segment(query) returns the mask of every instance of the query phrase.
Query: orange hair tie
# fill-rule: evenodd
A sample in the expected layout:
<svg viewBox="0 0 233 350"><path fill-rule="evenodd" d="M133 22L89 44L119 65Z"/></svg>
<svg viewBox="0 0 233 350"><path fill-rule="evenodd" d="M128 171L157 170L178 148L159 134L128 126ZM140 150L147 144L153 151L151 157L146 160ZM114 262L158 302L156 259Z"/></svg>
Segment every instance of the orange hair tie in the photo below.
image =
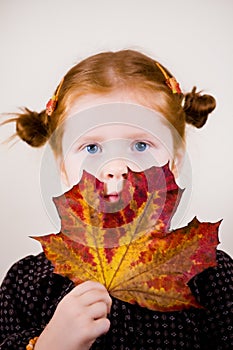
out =
<svg viewBox="0 0 233 350"><path fill-rule="evenodd" d="M155 62L157 66L163 74L166 80L166 83L170 89L171 89L173 94L180 94L182 93L180 88L179 84L175 78L176 77L169 77L167 73L163 67L157 62Z"/></svg>
<svg viewBox="0 0 233 350"><path fill-rule="evenodd" d="M55 93L51 98L46 105L46 114L49 116L53 115L52 114L55 110L57 105L58 97L60 90L64 80L64 77L63 77Z"/></svg>

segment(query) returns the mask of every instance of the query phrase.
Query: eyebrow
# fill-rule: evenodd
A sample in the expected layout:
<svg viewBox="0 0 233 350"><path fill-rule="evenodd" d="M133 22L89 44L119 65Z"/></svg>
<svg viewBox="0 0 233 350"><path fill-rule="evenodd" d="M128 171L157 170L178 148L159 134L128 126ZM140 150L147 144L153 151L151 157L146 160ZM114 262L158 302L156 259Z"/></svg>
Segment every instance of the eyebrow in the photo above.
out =
<svg viewBox="0 0 233 350"><path fill-rule="evenodd" d="M109 140L109 139L102 135L98 135L94 136L94 135L92 136L81 136L78 140L77 138L77 142L87 143L88 142L104 142ZM120 137L115 137L109 138L112 139L119 139L124 138L132 140L133 139L148 139L152 137L157 137L147 133L131 133L128 135L124 135Z"/></svg>

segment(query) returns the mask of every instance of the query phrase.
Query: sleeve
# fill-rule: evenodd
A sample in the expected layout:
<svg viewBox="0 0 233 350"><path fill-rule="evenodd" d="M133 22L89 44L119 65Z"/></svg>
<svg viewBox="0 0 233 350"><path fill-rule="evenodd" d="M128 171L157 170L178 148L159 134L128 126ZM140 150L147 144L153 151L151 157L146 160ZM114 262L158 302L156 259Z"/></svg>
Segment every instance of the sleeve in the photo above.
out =
<svg viewBox="0 0 233 350"><path fill-rule="evenodd" d="M59 302L63 297L71 288L71 283L59 275L53 274L53 269L49 261L45 258L42 253L37 256L30 256L25 258L14 264L8 272L4 280L0 289L0 350L8 350L10 349L25 350L30 339L39 336L51 318Z"/></svg>
<svg viewBox="0 0 233 350"><path fill-rule="evenodd" d="M200 321L203 332L203 337L208 345L208 349L233 349L233 259L222 251L217 251L217 266L213 268L209 268L193 278L189 283L189 285L198 302L206 309L206 317Z"/></svg>
<svg viewBox="0 0 233 350"><path fill-rule="evenodd" d="M8 272L4 280L0 289L0 350L14 349L25 350L27 344L29 340L35 336L38 336L41 332L41 328L34 325L30 327L27 326L27 316L20 312L21 307L22 303L27 303L27 294L23 298L24 290L24 284L26 283L26 279L20 279L17 272L20 267L20 263L16 263ZM19 285L21 289L22 293L19 293Z"/></svg>

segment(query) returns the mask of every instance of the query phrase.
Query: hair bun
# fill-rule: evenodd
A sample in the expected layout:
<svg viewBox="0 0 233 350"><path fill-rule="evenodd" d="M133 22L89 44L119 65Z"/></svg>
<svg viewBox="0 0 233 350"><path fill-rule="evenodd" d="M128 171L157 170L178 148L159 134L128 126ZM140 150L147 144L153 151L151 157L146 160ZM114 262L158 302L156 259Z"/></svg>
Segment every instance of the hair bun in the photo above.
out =
<svg viewBox="0 0 233 350"><path fill-rule="evenodd" d="M45 144L48 139L50 135L50 129L48 125L48 117L44 110L40 113L30 111L29 109L25 108L22 113L18 114L18 118L16 120L16 130L17 134L20 138L31 146L35 147L39 147Z"/></svg>
<svg viewBox="0 0 233 350"><path fill-rule="evenodd" d="M215 109L216 105L216 101L214 97L210 95L205 94L203 95L202 96L200 92L196 92L196 87L194 87L191 93L187 93L185 96L184 104L183 108L186 115L186 122L198 128L201 128L206 122L209 114Z"/></svg>

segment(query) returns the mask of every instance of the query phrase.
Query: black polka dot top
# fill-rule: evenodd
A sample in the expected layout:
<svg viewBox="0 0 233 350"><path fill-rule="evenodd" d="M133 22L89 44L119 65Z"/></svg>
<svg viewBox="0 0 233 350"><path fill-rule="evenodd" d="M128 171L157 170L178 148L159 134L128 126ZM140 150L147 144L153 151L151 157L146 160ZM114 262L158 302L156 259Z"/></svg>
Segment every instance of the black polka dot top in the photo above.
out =
<svg viewBox="0 0 233 350"><path fill-rule="evenodd" d="M221 251L217 251L218 266L209 268L193 278L189 283L189 287L199 303L204 307L200 309L192 308L187 310L172 312L156 312L114 299L109 317L111 322L111 327L107 334L97 339L90 350L178 350L197 349L208 350L233 349L233 261L227 254ZM5 277L0 290L0 350L7 350L15 349L25 350L29 339L39 335L50 320L59 302L75 286L69 279L53 273L53 268L51 264L45 257L44 252L36 256L29 256L14 264Z"/></svg>

